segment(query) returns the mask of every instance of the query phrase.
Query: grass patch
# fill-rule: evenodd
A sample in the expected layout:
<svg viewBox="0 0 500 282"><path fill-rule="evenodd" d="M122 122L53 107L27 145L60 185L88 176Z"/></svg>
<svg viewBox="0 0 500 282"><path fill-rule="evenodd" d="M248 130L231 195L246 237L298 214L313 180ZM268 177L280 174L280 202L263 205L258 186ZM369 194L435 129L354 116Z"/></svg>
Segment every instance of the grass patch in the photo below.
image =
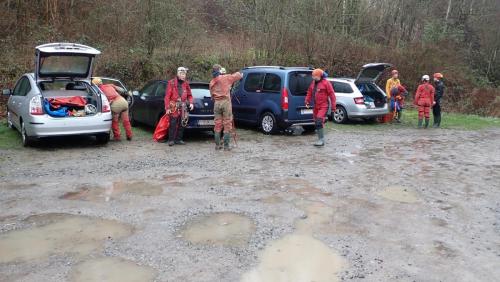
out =
<svg viewBox="0 0 500 282"><path fill-rule="evenodd" d="M469 115L453 113L442 113L442 117L441 128L447 129L470 130L478 130L487 128L500 127L500 118L487 117L483 117L475 115ZM375 122L371 123L359 121L355 121L342 125L338 125L331 123L327 123L327 128L334 128L340 130L353 130L362 128L365 129L376 130L386 128L416 128L418 124L418 111L411 109L403 111L402 123L399 124L395 123L387 123L383 124ZM432 125L432 113L431 115L430 125Z"/></svg>
<svg viewBox="0 0 500 282"><path fill-rule="evenodd" d="M6 120L0 120L0 149L18 148L22 147L22 142L21 137L18 131L9 128L8 129Z"/></svg>

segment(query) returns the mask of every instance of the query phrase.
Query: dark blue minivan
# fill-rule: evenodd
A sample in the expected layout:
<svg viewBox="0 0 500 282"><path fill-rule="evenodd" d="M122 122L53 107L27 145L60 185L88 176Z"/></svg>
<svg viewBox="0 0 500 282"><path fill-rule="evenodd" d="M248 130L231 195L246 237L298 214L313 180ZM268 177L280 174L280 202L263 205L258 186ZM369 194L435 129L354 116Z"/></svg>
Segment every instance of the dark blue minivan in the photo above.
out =
<svg viewBox="0 0 500 282"><path fill-rule="evenodd" d="M265 134L272 134L288 128L292 126L304 126L306 129L314 125L312 110L305 107L305 98L309 86L312 80L312 69L299 67L261 66L242 68L243 79L236 83L232 90L232 101L234 118L237 122L241 122L258 125Z"/></svg>

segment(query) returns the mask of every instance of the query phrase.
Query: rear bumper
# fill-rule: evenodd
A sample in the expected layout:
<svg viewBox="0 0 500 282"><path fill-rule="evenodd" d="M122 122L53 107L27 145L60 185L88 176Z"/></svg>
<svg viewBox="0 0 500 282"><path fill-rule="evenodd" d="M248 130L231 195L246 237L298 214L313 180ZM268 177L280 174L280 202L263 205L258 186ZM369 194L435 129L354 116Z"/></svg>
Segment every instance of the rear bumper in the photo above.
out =
<svg viewBox="0 0 500 282"><path fill-rule="evenodd" d="M213 130L214 126L214 115L190 115L189 118L188 126L186 127L187 129L196 130L203 130L201 131L207 130L205 131Z"/></svg>
<svg viewBox="0 0 500 282"><path fill-rule="evenodd" d="M112 119L111 113L101 113L90 117L76 117L54 118L47 115L39 116L30 116L30 119L26 123L26 127L27 135L33 137L67 136L70 135L90 135L110 132Z"/></svg>
<svg viewBox="0 0 500 282"><path fill-rule="evenodd" d="M348 108L347 111L348 117L353 118L369 118L382 116L388 114L389 112L387 104L385 106L381 108L369 109L364 105L356 105Z"/></svg>
<svg viewBox="0 0 500 282"><path fill-rule="evenodd" d="M281 126L282 127L287 128L293 126L306 126L313 125L315 124L313 119L308 119L304 120L282 120L284 121L280 124Z"/></svg>

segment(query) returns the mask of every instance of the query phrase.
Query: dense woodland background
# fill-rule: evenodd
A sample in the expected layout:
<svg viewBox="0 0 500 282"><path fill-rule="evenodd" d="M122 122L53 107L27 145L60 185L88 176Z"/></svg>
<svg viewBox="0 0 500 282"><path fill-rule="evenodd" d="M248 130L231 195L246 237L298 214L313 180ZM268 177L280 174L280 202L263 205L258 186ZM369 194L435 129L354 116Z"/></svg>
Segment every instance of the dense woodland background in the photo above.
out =
<svg viewBox="0 0 500 282"><path fill-rule="evenodd" d="M245 66L256 65L313 66L328 69L333 76L354 76L362 65L369 62L390 62L400 70L402 82L413 92L421 76L439 71L443 73L448 87L445 102L445 110L500 116L500 0L186 0L180 1L164 0L0 0L0 88L11 87L20 74L34 70L34 46L47 42L64 41L83 43L100 49L102 53L98 60L96 75L119 77L134 89L150 79L170 77L179 64L191 68L190 77L194 80L209 80L211 64L218 62L235 71Z"/></svg>

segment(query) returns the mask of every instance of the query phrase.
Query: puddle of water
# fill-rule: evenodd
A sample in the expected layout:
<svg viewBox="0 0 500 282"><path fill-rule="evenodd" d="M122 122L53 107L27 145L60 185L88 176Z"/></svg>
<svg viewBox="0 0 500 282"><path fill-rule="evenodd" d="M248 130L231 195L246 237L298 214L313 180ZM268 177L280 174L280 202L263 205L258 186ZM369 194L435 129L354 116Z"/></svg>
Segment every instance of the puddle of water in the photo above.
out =
<svg viewBox="0 0 500 282"><path fill-rule="evenodd" d="M377 193L380 196L384 198L389 200L394 201L405 203L414 203L418 201L418 197L416 193L408 188L396 186L390 186L392 187L388 187L382 191Z"/></svg>
<svg viewBox="0 0 500 282"><path fill-rule="evenodd" d="M135 263L117 258L106 257L104 258L94 259L80 263L73 268L70 274L70 281L75 282L99 282L103 281L112 282L126 282L153 281L157 273L152 269L148 267L136 265Z"/></svg>
<svg viewBox="0 0 500 282"><path fill-rule="evenodd" d="M272 242L260 255L260 262L258 266L243 275L241 281L244 282L256 282L271 281L275 282L302 281L306 282L339 281L339 273L345 268L346 264L345 260L337 254L330 248L319 240L314 238L313 235L319 229L332 225L332 221L335 211L332 207L320 202L303 201L299 201L298 206L306 212L307 216L296 221L296 225L295 232L279 240Z"/></svg>
<svg viewBox="0 0 500 282"><path fill-rule="evenodd" d="M329 247L320 241L308 235L304 235L292 234L274 242L264 250L260 257L260 263L256 268L244 274L241 280L243 282L257 282L270 281L277 282L300 281L308 281L323 282L339 281L338 275L345 265L344 260L333 252Z"/></svg>
<svg viewBox="0 0 500 282"><path fill-rule="evenodd" d="M252 234L255 230L255 224L251 219L245 216L233 213L217 213L197 218L188 223L180 232L180 236L186 240L196 244L237 246L245 246L248 242Z"/></svg>
<svg viewBox="0 0 500 282"><path fill-rule="evenodd" d="M115 239L129 236L133 230L130 226L124 224L116 221L66 214L46 214L28 218L25 222L34 223L34 227L19 230L15 230L0 234L0 263L5 263L17 261L25 261L43 259L51 255L62 255L68 253L78 256L86 255L102 247L104 240L111 238Z"/></svg>
<svg viewBox="0 0 500 282"><path fill-rule="evenodd" d="M99 187L82 186L76 191L66 193L58 198L60 199L73 200L94 201L92 202L108 201L115 197L125 194L131 194L141 196L157 196L162 194L163 190L162 186L158 184L154 184L147 182L140 181L138 182L114 182L113 184L106 187Z"/></svg>

